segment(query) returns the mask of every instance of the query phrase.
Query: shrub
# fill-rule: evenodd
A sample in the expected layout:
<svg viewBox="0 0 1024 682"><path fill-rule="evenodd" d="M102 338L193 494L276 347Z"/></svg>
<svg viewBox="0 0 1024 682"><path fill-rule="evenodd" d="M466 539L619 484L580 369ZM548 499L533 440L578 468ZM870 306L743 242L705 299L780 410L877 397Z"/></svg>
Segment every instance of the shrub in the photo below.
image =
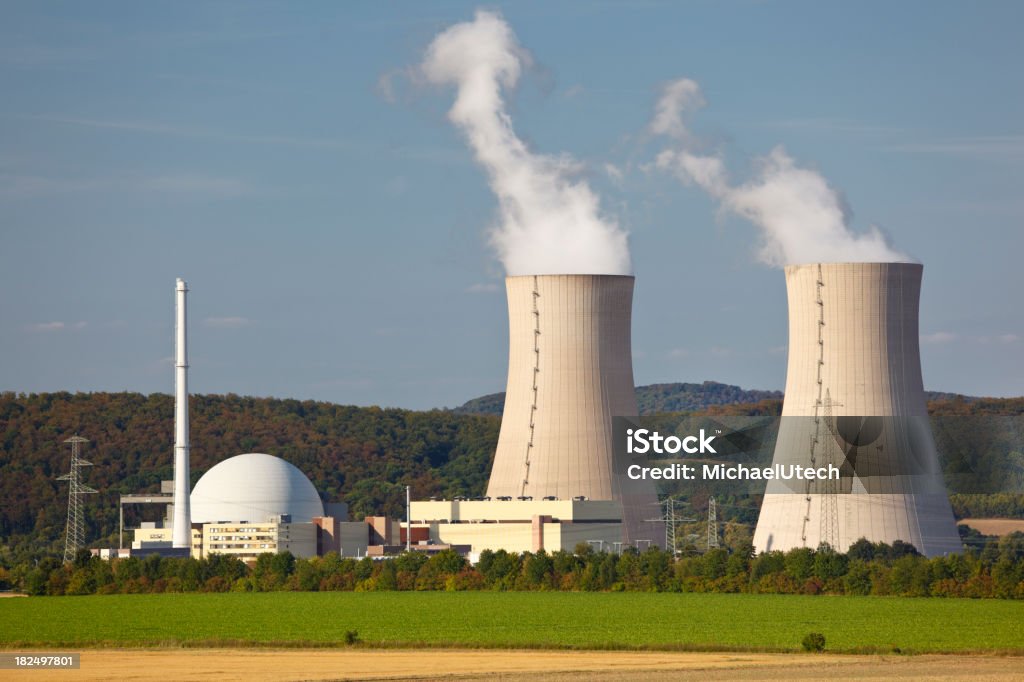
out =
<svg viewBox="0 0 1024 682"><path fill-rule="evenodd" d="M824 650L826 641L823 634L815 632L811 632L804 637L801 644L804 650L810 652L820 652Z"/></svg>

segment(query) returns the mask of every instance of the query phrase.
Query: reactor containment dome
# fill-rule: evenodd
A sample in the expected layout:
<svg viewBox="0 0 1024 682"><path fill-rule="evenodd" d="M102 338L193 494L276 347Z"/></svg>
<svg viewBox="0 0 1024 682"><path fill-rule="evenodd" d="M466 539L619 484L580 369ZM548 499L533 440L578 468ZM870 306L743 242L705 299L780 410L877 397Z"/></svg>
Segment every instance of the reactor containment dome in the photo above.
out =
<svg viewBox="0 0 1024 682"><path fill-rule="evenodd" d="M241 522L261 523L286 514L294 522L305 522L324 515L323 504L313 484L297 467L278 457L259 453L248 453L234 456L215 465L200 478L191 494L191 519L193 523Z"/></svg>

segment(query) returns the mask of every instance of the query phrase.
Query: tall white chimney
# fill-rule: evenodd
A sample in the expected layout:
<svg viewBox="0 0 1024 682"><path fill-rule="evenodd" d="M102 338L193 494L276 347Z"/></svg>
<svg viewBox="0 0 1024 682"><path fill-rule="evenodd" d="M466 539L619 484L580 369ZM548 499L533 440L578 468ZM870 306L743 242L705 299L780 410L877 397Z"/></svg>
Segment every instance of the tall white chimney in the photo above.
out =
<svg viewBox="0 0 1024 682"><path fill-rule="evenodd" d="M176 284L176 327L175 388L175 435L174 458L174 510L172 532L172 544L174 548L191 548L189 423L187 375L188 368L187 357L187 324L186 295L188 290L185 280L178 278Z"/></svg>

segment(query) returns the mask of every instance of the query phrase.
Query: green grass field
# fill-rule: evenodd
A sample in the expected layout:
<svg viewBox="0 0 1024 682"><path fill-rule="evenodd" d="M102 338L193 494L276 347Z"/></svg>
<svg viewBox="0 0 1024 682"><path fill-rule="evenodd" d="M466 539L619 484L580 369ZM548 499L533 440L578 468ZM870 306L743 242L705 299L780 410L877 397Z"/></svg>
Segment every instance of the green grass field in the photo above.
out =
<svg viewBox="0 0 1024 682"><path fill-rule="evenodd" d="M829 651L889 652L897 647L904 652L1024 651L1024 602L993 600L777 596L771 595L606 593L496 593L481 592L281 593L245 594L183 594L46 597L0 600L0 647L35 645L63 646L244 645L335 645L344 641L346 631L357 630L361 641L370 646L421 646L799 650L802 637L813 630L825 634Z"/></svg>

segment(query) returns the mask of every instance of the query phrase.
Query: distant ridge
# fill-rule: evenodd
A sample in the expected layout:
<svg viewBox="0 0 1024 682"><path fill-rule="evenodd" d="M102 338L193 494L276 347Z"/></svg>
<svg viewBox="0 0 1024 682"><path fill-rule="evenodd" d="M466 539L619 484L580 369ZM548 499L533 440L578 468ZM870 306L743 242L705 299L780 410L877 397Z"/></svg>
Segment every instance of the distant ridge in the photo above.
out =
<svg viewBox="0 0 1024 682"><path fill-rule="evenodd" d="M781 391L748 389L712 381L701 383L669 383L645 385L635 388L640 414L645 415L672 412L686 412L704 410L712 406L757 403L763 400L780 400L784 397ZM485 415L502 415L505 393L501 392L475 398L452 410L458 414ZM980 398L952 393L927 391L926 400L962 400L966 402L974 402Z"/></svg>
<svg viewBox="0 0 1024 682"><path fill-rule="evenodd" d="M637 387L636 393L640 414L647 414L701 410L714 405L745 404L756 403L763 400L780 400L783 396L781 391L747 390L740 387L711 381L700 383L675 383L655 384ZM500 415L503 409L505 393L501 392L480 397L468 401L453 411L462 414L475 414Z"/></svg>

